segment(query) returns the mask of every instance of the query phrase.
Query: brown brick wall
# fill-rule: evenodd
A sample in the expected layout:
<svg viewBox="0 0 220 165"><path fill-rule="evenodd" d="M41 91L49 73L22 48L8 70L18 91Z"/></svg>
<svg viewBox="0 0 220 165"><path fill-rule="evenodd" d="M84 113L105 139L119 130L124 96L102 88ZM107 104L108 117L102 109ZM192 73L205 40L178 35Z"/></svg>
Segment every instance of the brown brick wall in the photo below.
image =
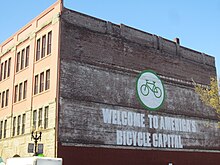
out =
<svg viewBox="0 0 220 165"><path fill-rule="evenodd" d="M190 151L194 149L205 150L219 150L219 132L216 127L217 123L217 119L216 115L212 109L204 105L200 100L191 83L192 79L201 84L208 84L210 76L216 76L215 62L213 57L183 47L169 40L123 25L117 25L65 9L61 18L61 45L60 56L61 60L60 67L60 99L59 122L59 141L62 146L60 152L61 155L67 152L73 152L74 146L81 145L112 148L116 148L115 130L120 129L128 130L149 131L149 126L147 123L145 128L124 127L115 125L104 125L102 115L102 109L107 108L122 111L138 112L147 115L154 115L174 117L195 120L197 123L197 133L174 132L182 137L184 146L183 150ZM144 109L139 102L136 96L135 86L137 77L140 72L147 69L155 70L161 77L165 83L166 95L166 99L164 104L161 109L155 112L151 112ZM146 151L146 155L150 152L145 148L140 148ZM137 147L133 152L139 152ZM164 131L153 130L159 133ZM169 152L171 149L164 149ZM133 153L128 149L129 154ZM117 160L120 157L118 153ZM70 146L66 148L63 146Z"/></svg>
<svg viewBox="0 0 220 165"><path fill-rule="evenodd" d="M63 28L62 33L66 36L62 43L72 43L70 44L65 44L65 49L63 49L61 58L65 58L65 57L81 61L79 62L92 63L98 65L105 64L113 67L116 66L139 71L150 69L154 70L158 73L167 76L181 79L191 81L192 77L195 81L208 85L210 76L215 76L216 72L215 67L214 58L199 52L177 45L173 42L157 36L128 27L124 25L120 25L120 26L77 13L66 10L62 16Z"/></svg>

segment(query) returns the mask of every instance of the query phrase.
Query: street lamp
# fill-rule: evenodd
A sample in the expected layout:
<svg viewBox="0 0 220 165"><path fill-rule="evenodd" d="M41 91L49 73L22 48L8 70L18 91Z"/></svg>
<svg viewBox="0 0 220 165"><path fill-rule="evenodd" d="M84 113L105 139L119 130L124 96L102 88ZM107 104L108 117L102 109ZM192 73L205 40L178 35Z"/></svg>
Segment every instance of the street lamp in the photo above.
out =
<svg viewBox="0 0 220 165"><path fill-rule="evenodd" d="M41 142L41 137L42 133L40 130L38 135L38 131L32 131L31 134L31 140L34 139L34 155L32 156L37 156L38 155L37 150L37 145L39 139Z"/></svg>

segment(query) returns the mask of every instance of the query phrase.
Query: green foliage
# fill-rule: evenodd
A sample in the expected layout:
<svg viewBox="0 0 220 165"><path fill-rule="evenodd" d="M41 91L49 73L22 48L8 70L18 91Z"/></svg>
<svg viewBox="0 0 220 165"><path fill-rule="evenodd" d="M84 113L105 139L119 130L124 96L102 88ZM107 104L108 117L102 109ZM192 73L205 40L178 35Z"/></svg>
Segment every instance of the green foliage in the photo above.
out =
<svg viewBox="0 0 220 165"><path fill-rule="evenodd" d="M198 93L202 101L203 102L207 105L213 108L216 112L219 118L220 118L220 101L219 103L220 95L219 96L220 91L218 85L218 83L217 78L210 78L210 85L208 86L202 86L195 83L194 82L195 88L196 93ZM220 122L218 123L219 125L220 127Z"/></svg>

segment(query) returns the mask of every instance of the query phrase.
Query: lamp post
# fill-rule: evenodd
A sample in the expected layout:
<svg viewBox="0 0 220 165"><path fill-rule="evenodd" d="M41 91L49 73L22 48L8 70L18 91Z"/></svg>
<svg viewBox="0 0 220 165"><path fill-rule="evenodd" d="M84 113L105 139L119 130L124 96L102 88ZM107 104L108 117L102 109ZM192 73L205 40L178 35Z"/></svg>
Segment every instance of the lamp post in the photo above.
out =
<svg viewBox="0 0 220 165"><path fill-rule="evenodd" d="M32 156L37 156L38 155L37 150L37 145L39 139L41 142L41 137L42 133L40 130L38 135L38 131L32 131L31 134L31 140L34 139L34 155Z"/></svg>

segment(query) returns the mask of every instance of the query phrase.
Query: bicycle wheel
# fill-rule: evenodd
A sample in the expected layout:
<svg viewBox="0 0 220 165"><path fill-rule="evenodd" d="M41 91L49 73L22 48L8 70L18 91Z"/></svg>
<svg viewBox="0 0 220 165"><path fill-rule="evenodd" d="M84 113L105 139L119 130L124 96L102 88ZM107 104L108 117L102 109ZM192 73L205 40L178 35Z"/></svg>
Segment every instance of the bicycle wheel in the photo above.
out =
<svg viewBox="0 0 220 165"><path fill-rule="evenodd" d="M143 84L140 89L142 94L142 95L147 96L149 93L149 87L145 84Z"/></svg>
<svg viewBox="0 0 220 165"><path fill-rule="evenodd" d="M159 87L155 87L154 94L156 98L160 98L162 96L162 92L160 88Z"/></svg>

